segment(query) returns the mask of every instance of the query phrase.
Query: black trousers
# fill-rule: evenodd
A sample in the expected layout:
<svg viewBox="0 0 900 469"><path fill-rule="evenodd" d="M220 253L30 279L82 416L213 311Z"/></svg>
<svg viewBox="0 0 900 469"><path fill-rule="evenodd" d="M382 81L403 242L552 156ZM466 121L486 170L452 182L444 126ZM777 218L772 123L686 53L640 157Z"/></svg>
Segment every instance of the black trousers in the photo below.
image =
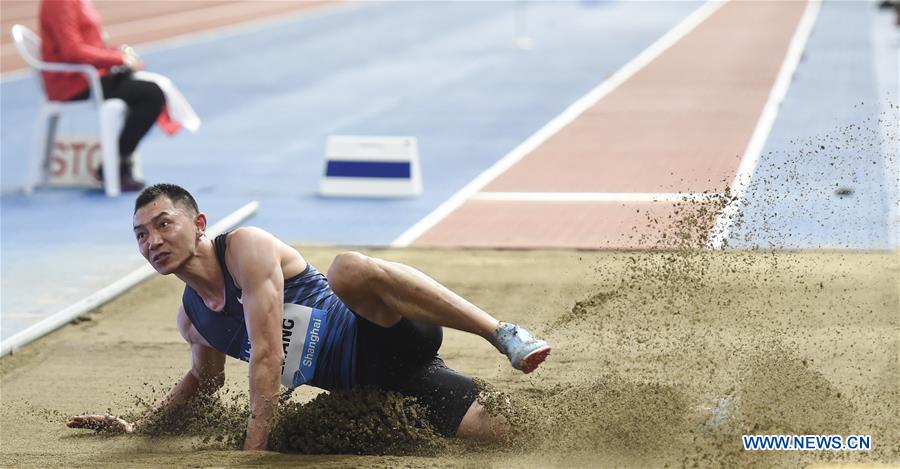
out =
<svg viewBox="0 0 900 469"><path fill-rule="evenodd" d="M119 138L118 147L120 158L127 161L135 150L139 142L154 124L165 103L165 98L161 89L155 83L137 80L133 79L129 73L111 73L101 78L101 85L105 99L118 98L126 102L128 106L128 112ZM72 100L83 100L89 97L89 89L71 99Z"/></svg>

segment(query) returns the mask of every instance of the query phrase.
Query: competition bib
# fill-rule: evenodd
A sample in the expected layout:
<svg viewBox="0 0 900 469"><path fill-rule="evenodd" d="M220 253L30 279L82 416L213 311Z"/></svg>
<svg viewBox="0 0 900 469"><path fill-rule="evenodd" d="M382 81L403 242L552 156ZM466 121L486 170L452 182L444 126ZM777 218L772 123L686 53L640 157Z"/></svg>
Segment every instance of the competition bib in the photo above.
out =
<svg viewBox="0 0 900 469"><path fill-rule="evenodd" d="M281 377L281 383L289 389L307 383L312 380L322 338L321 336L327 312L317 309L290 303L285 303L282 325L282 342L285 358L282 368Z"/></svg>

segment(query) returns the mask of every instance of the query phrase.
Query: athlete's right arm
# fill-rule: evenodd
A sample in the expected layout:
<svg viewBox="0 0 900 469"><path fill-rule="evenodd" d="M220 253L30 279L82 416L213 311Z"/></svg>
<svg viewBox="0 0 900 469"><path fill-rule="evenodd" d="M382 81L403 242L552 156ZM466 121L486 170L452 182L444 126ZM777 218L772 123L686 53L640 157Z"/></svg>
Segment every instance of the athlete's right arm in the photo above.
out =
<svg viewBox="0 0 900 469"><path fill-rule="evenodd" d="M181 305L178 312L177 319L178 328L182 336L191 347L191 368L185 375L171 390L164 401L144 417L160 412L166 413L179 406L186 404L199 395L212 394L224 385L225 377L224 373L225 355L209 346L207 342L196 330Z"/></svg>
<svg viewBox="0 0 900 469"><path fill-rule="evenodd" d="M130 433L140 426L142 421L160 412L167 413L179 406L186 404L199 395L215 393L224 383L224 371L225 355L209 346L193 326L181 306L178 312L177 323L182 336L191 347L191 368L179 382L174 386L165 399L153 409L147 412L141 420L131 423L113 415L81 415L71 417L67 423L70 428L105 428Z"/></svg>

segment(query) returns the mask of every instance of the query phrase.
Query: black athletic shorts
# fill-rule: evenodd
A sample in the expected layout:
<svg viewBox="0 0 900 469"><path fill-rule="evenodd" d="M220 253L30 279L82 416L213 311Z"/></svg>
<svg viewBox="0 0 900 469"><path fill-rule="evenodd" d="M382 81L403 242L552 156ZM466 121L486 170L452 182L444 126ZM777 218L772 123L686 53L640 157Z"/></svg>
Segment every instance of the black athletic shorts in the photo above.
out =
<svg viewBox="0 0 900 469"><path fill-rule="evenodd" d="M356 371L358 384L393 391L416 398L428 411L428 420L437 432L445 436L455 436L460 423L477 396L478 392L472 378L459 373L447 367L437 353L442 341L442 329L438 326L411 321L404 318L390 328L384 328L357 315L357 346Z"/></svg>

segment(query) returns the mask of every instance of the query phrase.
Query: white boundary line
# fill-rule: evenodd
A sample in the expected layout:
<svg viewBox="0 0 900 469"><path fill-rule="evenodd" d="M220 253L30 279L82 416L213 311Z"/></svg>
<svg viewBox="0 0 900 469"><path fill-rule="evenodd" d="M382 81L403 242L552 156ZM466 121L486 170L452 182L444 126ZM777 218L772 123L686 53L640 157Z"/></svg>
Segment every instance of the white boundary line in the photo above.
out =
<svg viewBox="0 0 900 469"><path fill-rule="evenodd" d="M252 4L244 1L229 3L219 3L202 6L198 8L186 11L177 11L147 18L132 19L128 21L112 24L105 28L113 36L117 36L117 31L124 30L131 34L153 32L163 27L192 26L198 16L204 20L202 21L229 19L246 12L248 7L252 8ZM258 19L273 18L282 18L285 12L272 14ZM235 25L241 23L232 23L229 25ZM224 26L220 26L213 29L219 29ZM288 14L295 13L297 11L286 13Z"/></svg>
<svg viewBox="0 0 900 469"><path fill-rule="evenodd" d="M0 83L10 82L19 80L24 79L30 76L32 72L32 70L26 66L26 68L11 71L0 74Z"/></svg>
<svg viewBox="0 0 900 469"><path fill-rule="evenodd" d="M283 26L292 22L318 17L322 17L366 7L369 3L339 2L332 4L328 4L310 9L302 9L290 13L270 16L228 25L212 29L208 29L179 35L168 38L136 45L135 48L143 55L209 42L214 40L225 39L255 32L264 29Z"/></svg>
<svg viewBox="0 0 900 469"><path fill-rule="evenodd" d="M3 341L0 351L0 357L14 352L21 347L63 326L79 316L100 306L120 295L129 289L150 277L156 272L148 263L120 279L58 312L48 317ZM255 212L259 205L257 201L252 201L228 215L207 230L207 236L213 237L240 223Z"/></svg>
<svg viewBox="0 0 900 469"><path fill-rule="evenodd" d="M457 192L433 211L403 233L390 244L394 247L406 247L460 206L468 198L554 135L648 64L714 13L725 2L714 0L705 3L603 82L577 101L572 104L560 114Z"/></svg>
<svg viewBox="0 0 900 469"><path fill-rule="evenodd" d="M633 193L629 192L619 193L558 192L479 192L471 196L468 200L492 201L545 202L622 202L630 203L635 202L694 202L711 201L724 195L719 193Z"/></svg>
<svg viewBox="0 0 900 469"><path fill-rule="evenodd" d="M730 191L733 198L721 211L712 230L707 244L709 248L718 249L725 247L725 241L731 233L731 229L740 209L740 205L754 173L765 144L776 119L780 107L785 98L791 82L815 23L821 4L821 0L808 0L806 8L793 36L778 75L749 142L745 150Z"/></svg>

